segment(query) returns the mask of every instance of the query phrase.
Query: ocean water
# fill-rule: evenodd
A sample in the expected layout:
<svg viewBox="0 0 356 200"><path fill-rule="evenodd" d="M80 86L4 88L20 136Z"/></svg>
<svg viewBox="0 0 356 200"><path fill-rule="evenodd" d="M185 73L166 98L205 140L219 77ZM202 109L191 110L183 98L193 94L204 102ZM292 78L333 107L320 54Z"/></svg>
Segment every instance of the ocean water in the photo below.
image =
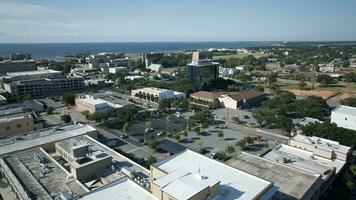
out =
<svg viewBox="0 0 356 200"><path fill-rule="evenodd" d="M0 44L0 56L8 56L12 53L21 52L30 53L34 59L49 59L60 60L64 56L68 54L84 53L88 51L92 53L107 52L139 53L160 52L200 49L215 48L240 48L270 45L274 42L118 42L116 43L28 43Z"/></svg>

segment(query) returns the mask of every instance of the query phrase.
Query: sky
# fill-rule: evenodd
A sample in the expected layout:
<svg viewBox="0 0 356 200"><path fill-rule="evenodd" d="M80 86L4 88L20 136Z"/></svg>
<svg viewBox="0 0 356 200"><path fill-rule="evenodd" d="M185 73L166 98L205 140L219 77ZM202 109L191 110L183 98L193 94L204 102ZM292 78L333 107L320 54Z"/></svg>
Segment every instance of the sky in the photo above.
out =
<svg viewBox="0 0 356 200"><path fill-rule="evenodd" d="M218 0L0 0L0 43L13 43L62 42L148 42L171 41L336 41L356 40L356 0L350 0Z"/></svg>

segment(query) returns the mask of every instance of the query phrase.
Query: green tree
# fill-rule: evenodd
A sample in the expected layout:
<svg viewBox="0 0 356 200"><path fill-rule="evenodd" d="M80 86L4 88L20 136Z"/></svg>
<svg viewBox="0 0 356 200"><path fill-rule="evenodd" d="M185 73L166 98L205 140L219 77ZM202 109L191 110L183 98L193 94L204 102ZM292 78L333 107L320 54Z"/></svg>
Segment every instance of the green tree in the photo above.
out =
<svg viewBox="0 0 356 200"><path fill-rule="evenodd" d="M218 131L218 137L220 138L224 137L224 133L222 131Z"/></svg>
<svg viewBox="0 0 356 200"><path fill-rule="evenodd" d="M123 129L122 129L125 134L127 135L129 132L129 124L130 123L126 122L123 127Z"/></svg>
<svg viewBox="0 0 356 200"><path fill-rule="evenodd" d="M66 114L65 114L61 116L61 120L65 123L70 123L72 120L70 115Z"/></svg>
<svg viewBox="0 0 356 200"><path fill-rule="evenodd" d="M235 150L234 146L230 145L231 146L227 146L225 150L225 151L227 154L231 154L235 152Z"/></svg>
<svg viewBox="0 0 356 200"><path fill-rule="evenodd" d="M72 94L64 94L62 97L62 102L67 105L74 105L75 103L75 98L76 96Z"/></svg>
<svg viewBox="0 0 356 200"><path fill-rule="evenodd" d="M199 151L202 151L203 147L204 144L202 140L198 140L197 142L198 148L199 146Z"/></svg>
<svg viewBox="0 0 356 200"><path fill-rule="evenodd" d="M150 121L146 121L145 124L146 128L151 128L152 126L152 122Z"/></svg>
<svg viewBox="0 0 356 200"><path fill-rule="evenodd" d="M167 115L166 118L166 131L168 134L169 130L169 124L172 120L172 117L169 115Z"/></svg>
<svg viewBox="0 0 356 200"><path fill-rule="evenodd" d="M243 140L239 140L236 144L238 146L243 150L247 149L248 145L246 139L241 139Z"/></svg>
<svg viewBox="0 0 356 200"><path fill-rule="evenodd" d="M349 106L356 107L356 97L349 97L341 100L341 104L344 105Z"/></svg>
<svg viewBox="0 0 356 200"><path fill-rule="evenodd" d="M33 99L33 98L32 94L28 93L29 94L25 94L23 97L24 102L25 101L29 101Z"/></svg>
<svg viewBox="0 0 356 200"><path fill-rule="evenodd" d="M157 158L155 156L151 155L147 158L147 163L150 165L155 164L153 163L157 162Z"/></svg>
<svg viewBox="0 0 356 200"><path fill-rule="evenodd" d="M328 86L335 83L334 77L333 79L330 75L324 74L320 74L317 76L317 80L316 81L322 85L324 87Z"/></svg>
<svg viewBox="0 0 356 200"><path fill-rule="evenodd" d="M52 106L49 106L48 108L47 106L46 113L49 115L53 114L54 108Z"/></svg>
<svg viewBox="0 0 356 200"><path fill-rule="evenodd" d="M158 141L154 139L151 139L147 140L147 145L152 149L156 149L158 144Z"/></svg>

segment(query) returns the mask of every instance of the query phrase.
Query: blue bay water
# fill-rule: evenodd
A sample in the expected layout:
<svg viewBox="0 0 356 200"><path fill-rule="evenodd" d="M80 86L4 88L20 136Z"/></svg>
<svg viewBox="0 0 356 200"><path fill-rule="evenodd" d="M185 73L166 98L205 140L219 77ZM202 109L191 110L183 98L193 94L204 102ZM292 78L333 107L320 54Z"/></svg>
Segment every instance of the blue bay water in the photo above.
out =
<svg viewBox="0 0 356 200"><path fill-rule="evenodd" d="M0 44L0 56L9 56L9 54L19 52L31 53L33 58L38 59L42 59L40 58L58 60L67 54L86 53L84 52L90 51L91 53L108 52L138 53L162 52L199 49L216 48L241 48L271 45L273 42L119 42L115 43L28 43Z"/></svg>

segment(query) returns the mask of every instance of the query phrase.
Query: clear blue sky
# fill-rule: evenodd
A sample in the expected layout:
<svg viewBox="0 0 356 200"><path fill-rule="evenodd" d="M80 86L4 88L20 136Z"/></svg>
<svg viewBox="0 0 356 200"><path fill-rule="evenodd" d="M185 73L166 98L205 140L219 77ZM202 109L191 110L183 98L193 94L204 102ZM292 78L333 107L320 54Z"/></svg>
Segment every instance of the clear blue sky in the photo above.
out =
<svg viewBox="0 0 356 200"><path fill-rule="evenodd" d="M356 40L356 0L350 0L204 0L59 0L0 0L0 42L108 42L115 41L119 42L163 41L232 41L309 40Z"/></svg>

